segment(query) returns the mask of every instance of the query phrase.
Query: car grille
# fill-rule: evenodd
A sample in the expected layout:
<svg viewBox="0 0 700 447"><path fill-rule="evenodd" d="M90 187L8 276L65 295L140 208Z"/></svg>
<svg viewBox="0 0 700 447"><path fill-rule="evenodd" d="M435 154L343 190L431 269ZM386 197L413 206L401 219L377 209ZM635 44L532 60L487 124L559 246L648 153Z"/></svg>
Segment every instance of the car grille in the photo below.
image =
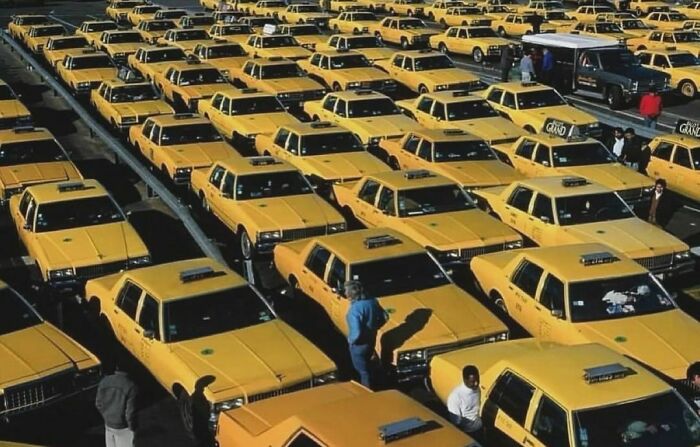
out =
<svg viewBox="0 0 700 447"><path fill-rule="evenodd" d="M81 267L75 268L76 276L79 280L86 280L118 272L126 269L128 264L127 260L122 260L114 262Z"/></svg>
<svg viewBox="0 0 700 447"><path fill-rule="evenodd" d="M634 260L647 269L651 271L658 270L663 270L671 267L673 263L673 253L669 254L642 258L640 258Z"/></svg>
<svg viewBox="0 0 700 447"><path fill-rule="evenodd" d="M485 254L497 252L506 250L503 243L496 244L487 246L479 247L464 249L460 250L460 258L464 261L470 261L473 257Z"/></svg>
<svg viewBox="0 0 700 447"><path fill-rule="evenodd" d="M427 362L429 362L433 356L447 352L453 351L459 349L479 345L485 343L485 339L481 338L465 340L449 344L440 345L427 348L425 349Z"/></svg>
<svg viewBox="0 0 700 447"><path fill-rule="evenodd" d="M4 394L5 406L5 414L9 414L25 412L47 404L54 400L58 399L72 393L75 389L73 378L73 371L68 371L57 374L34 381L6 389Z"/></svg>
<svg viewBox="0 0 700 447"><path fill-rule="evenodd" d="M480 20L470 20L469 23L472 26L489 26L491 25L491 21L490 20L482 19Z"/></svg>
<svg viewBox="0 0 700 447"><path fill-rule="evenodd" d="M312 380L301 382L284 388L267 392L261 393L248 397L248 403L250 403L269 398L311 388L312 386Z"/></svg>
<svg viewBox="0 0 700 447"><path fill-rule="evenodd" d="M624 190L617 191L620 197L626 202L632 202L640 200L642 196L642 188L632 188Z"/></svg>
<svg viewBox="0 0 700 447"><path fill-rule="evenodd" d="M465 90L470 91L475 90L481 87L481 81L471 81L467 82L464 82L452 84L449 84L449 90Z"/></svg>
<svg viewBox="0 0 700 447"><path fill-rule="evenodd" d="M286 242L301 239L317 236L325 235L327 231L327 226L317 226L315 227L301 228L297 229L285 230L282 231L282 240Z"/></svg>

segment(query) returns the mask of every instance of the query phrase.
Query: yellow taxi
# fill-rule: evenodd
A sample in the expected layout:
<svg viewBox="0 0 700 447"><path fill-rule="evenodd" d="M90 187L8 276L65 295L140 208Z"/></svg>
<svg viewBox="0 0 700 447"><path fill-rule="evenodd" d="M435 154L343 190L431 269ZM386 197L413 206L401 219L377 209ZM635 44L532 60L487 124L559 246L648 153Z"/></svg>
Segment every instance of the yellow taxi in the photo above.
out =
<svg viewBox="0 0 700 447"><path fill-rule="evenodd" d="M695 19L697 20L688 20L683 23L683 25L682 29L685 30L690 30L698 32L700 31L700 19Z"/></svg>
<svg viewBox="0 0 700 447"><path fill-rule="evenodd" d="M104 80L108 80L117 77L117 69L114 63L106 53L101 52L97 52L93 49L84 49L81 54L67 55L63 61L56 66L56 72L58 76L70 89L75 95L89 95L91 90L97 88Z"/></svg>
<svg viewBox="0 0 700 447"><path fill-rule="evenodd" d="M241 70L232 71L233 76L247 87L274 94L286 106L300 106L303 102L318 100L324 96L326 91L323 85L307 76L296 62L278 57L273 57L265 59L251 59L247 61Z"/></svg>
<svg viewBox="0 0 700 447"><path fill-rule="evenodd" d="M700 60L691 53L687 51L677 51L673 46L664 50L644 50L636 53L642 65L648 68L663 72L670 75L669 84L678 91L677 92L686 97L692 99L697 95L700 82Z"/></svg>
<svg viewBox="0 0 700 447"><path fill-rule="evenodd" d="M423 94L415 99L398 101L397 106L406 114L428 129L458 129L476 136L484 140L494 147L502 145L510 145L526 132L519 127L500 115L485 99L465 91L448 91Z"/></svg>
<svg viewBox="0 0 700 447"><path fill-rule="evenodd" d="M230 42L241 44L245 43L247 40L249 35L254 34L253 28L249 25L238 23L227 23L223 24L216 24L211 27L208 32L209 36L215 39L221 39Z"/></svg>
<svg viewBox="0 0 700 447"><path fill-rule="evenodd" d="M177 23L178 27L184 29L195 29L200 30L207 31L217 22L211 14L198 13L194 15L185 15L180 18Z"/></svg>
<svg viewBox="0 0 700 447"><path fill-rule="evenodd" d="M500 153L502 159L507 159L518 172L529 178L563 175L578 177L582 177L616 191L621 198L631 206L648 201L654 188L654 180L618 162L613 154L601 143L596 139L584 137L568 137L557 135L556 130L564 128L554 119L545 126L554 128L552 133L545 132L538 134L524 136L510 146L501 146L495 149Z"/></svg>
<svg viewBox="0 0 700 447"><path fill-rule="evenodd" d="M213 10L212 14L217 24L232 23L237 21L241 17L246 15L244 11L240 10L228 9L223 10Z"/></svg>
<svg viewBox="0 0 700 447"><path fill-rule="evenodd" d="M601 13L596 16L596 21L611 22L620 19L633 19L638 18L634 13L630 12L604 12L606 13ZM612 0L615 1L620 1L618 0Z"/></svg>
<svg viewBox="0 0 700 447"><path fill-rule="evenodd" d="M329 12L339 13L360 10L364 10L365 6L358 0L330 0L328 8Z"/></svg>
<svg viewBox="0 0 700 447"><path fill-rule="evenodd" d="M144 1L138 0L111 0L108 5L105 11L105 15L112 20L116 22L128 22L128 15L135 7L147 5Z"/></svg>
<svg viewBox="0 0 700 447"><path fill-rule="evenodd" d="M569 32L577 22L567 14L567 11L563 10L546 10L541 13L547 23L556 27L558 32Z"/></svg>
<svg viewBox="0 0 700 447"><path fill-rule="evenodd" d="M676 31L651 31L646 36L628 40L627 44L630 49L639 51L648 49L653 50L663 50L672 47L679 51L687 51L700 58L700 34L696 32L687 30L678 30Z"/></svg>
<svg viewBox="0 0 700 447"><path fill-rule="evenodd" d="M57 24L47 24L45 25L37 25L31 26L24 36L24 44L35 54L42 54L45 44L51 37L67 35L66 29L61 25Z"/></svg>
<svg viewBox="0 0 700 447"><path fill-rule="evenodd" d="M163 8L159 5L147 4L143 5L137 6L130 10L127 15L127 20L131 25L135 27L139 25L143 21L150 20L154 18L156 12L157 12Z"/></svg>
<svg viewBox="0 0 700 447"><path fill-rule="evenodd" d="M369 27L377 24L379 20L372 11L346 11L346 12L342 12L336 17L329 20L329 26L334 33L345 33L350 34L369 33Z"/></svg>
<svg viewBox="0 0 700 447"><path fill-rule="evenodd" d="M118 64L125 64L129 55L133 54L140 48L144 46L145 42L141 34L135 30L110 30L102 33L98 41L94 42L97 49L106 53Z"/></svg>
<svg viewBox="0 0 700 447"><path fill-rule="evenodd" d="M170 179L177 185L189 185L192 169L209 167L216 161L228 158L236 154L232 147L228 145L208 120L196 114L185 113L172 115L158 115L147 118L143 124L132 126L129 130L128 139L137 152L141 153L163 176Z"/></svg>
<svg viewBox="0 0 700 447"><path fill-rule="evenodd" d="M398 44L404 49L425 47L429 45L429 41L430 37L440 33L438 29L429 28L422 20L412 17L386 17L380 22L368 26L368 32L372 34L376 37L386 42L394 44Z"/></svg>
<svg viewBox="0 0 700 447"><path fill-rule="evenodd" d="M346 230L346 223L342 216L327 202L315 193L313 188L304 175L290 164L271 157L244 157L236 156L215 163L211 168L195 170L192 174L191 188L204 210L211 213L236 235L240 243L240 251L244 259L252 259L261 254L271 253L276 244L308 237L336 233Z"/></svg>
<svg viewBox="0 0 700 447"><path fill-rule="evenodd" d="M368 10L372 12L385 12L386 8L387 0L357 0L360 4L360 8L357 10Z"/></svg>
<svg viewBox="0 0 700 447"><path fill-rule="evenodd" d="M401 382L425 377L430 359L436 354L470 346L508 339L508 330L504 324L471 295L454 284L447 273L427 250L403 234L388 228L373 228L279 244L274 248L274 264L281 275L290 285L290 294L303 293L320 305L340 332L347 335L348 331L346 316L350 303L344 296L343 284L350 279L361 281L367 296L376 297L389 320L377 333L376 351L385 367ZM407 332L401 329L408 323L412 329Z"/></svg>
<svg viewBox="0 0 700 447"><path fill-rule="evenodd" d="M700 124L687 120L678 120L674 134L663 134L656 137L649 143L651 150L651 159L646 171L653 177L666 179L669 189L696 202L700 202Z"/></svg>
<svg viewBox="0 0 700 447"><path fill-rule="evenodd" d="M403 447L414 447L430 445L445 447L478 447L478 444L447 421L418 402L396 390L373 392L355 382L348 382L329 385L247 405L244 409L236 409L220 413L218 432L216 437L219 447L247 447L253 445L305 445L331 445L335 447L350 447L392 442ZM255 429L256 421L266 420L266 429L261 431Z"/></svg>
<svg viewBox="0 0 700 447"><path fill-rule="evenodd" d="M385 7L390 15L396 15L413 17L416 16L423 16L425 8L428 6L424 0L393 0L386 3Z"/></svg>
<svg viewBox="0 0 700 447"><path fill-rule="evenodd" d="M0 129L6 129L21 126L31 125L32 121L32 117L30 112L20 100L17 95L13 90L11 86L0 78Z"/></svg>
<svg viewBox="0 0 700 447"><path fill-rule="evenodd" d="M140 48L133 54L127 57L127 63L130 68L137 71L149 82L153 82L157 74L160 74L173 64L186 62L187 56L183 50L177 47L161 45L155 46L145 46Z"/></svg>
<svg viewBox="0 0 700 447"><path fill-rule="evenodd" d="M633 36L635 38L646 36L653 28L646 24L641 19L635 18L618 18L609 20L610 23L613 23L625 33L625 34Z"/></svg>
<svg viewBox="0 0 700 447"><path fill-rule="evenodd" d="M478 76L465 69L456 67L448 55L427 49L396 52L390 59L378 61L373 65L386 71L393 79L419 94L449 90L476 90L483 89L484 85L480 80Z"/></svg>
<svg viewBox="0 0 700 447"><path fill-rule="evenodd" d="M491 25L494 30L503 38L510 37L521 37L524 35L531 34L533 30L532 20L533 22L534 13L511 13L498 20L494 20ZM540 33L557 33L558 27L548 23L544 22L540 26Z"/></svg>
<svg viewBox="0 0 700 447"><path fill-rule="evenodd" d="M594 242L605 244L633 259L654 273L662 275L681 274L693 269L694 262L690 257L687 244L660 228L636 217L631 208L612 190L579 177L541 177L514 182L508 186L473 190L474 194L480 197L482 205L526 237L541 246L549 247L575 243Z"/></svg>
<svg viewBox="0 0 700 447"><path fill-rule="evenodd" d="M450 179L423 169L419 170L390 171L364 176L360 181L334 185L335 196L339 206L368 228L387 227L402 233L430 251L438 262L446 267L457 265L466 267L474 256L523 247L523 238L508 226L479 209L473 200L461 187Z"/></svg>
<svg viewBox="0 0 700 447"><path fill-rule="evenodd" d="M613 40L624 45L628 39L635 37L633 34L629 34L623 31L616 23L610 22L591 22L587 23L579 23L570 30L575 34L588 35L604 39Z"/></svg>
<svg viewBox="0 0 700 447"><path fill-rule="evenodd" d="M388 74L377 66L373 66L363 54L354 51L342 50L318 50L306 60L299 61L299 65L311 78L316 79L335 91L358 89L370 89L374 91L387 92L396 90L397 84Z"/></svg>
<svg viewBox="0 0 700 447"><path fill-rule="evenodd" d="M219 70L225 78L231 80L231 71L235 69L241 69L244 63L250 58L248 54L240 44L219 40L215 40L210 43L204 44L199 44L193 48L192 54L200 61L212 66Z"/></svg>
<svg viewBox="0 0 700 447"><path fill-rule="evenodd" d="M653 12L658 12L669 11L669 5L663 1L657 0L629 0L627 9L635 12L637 16L641 17Z"/></svg>
<svg viewBox="0 0 700 447"><path fill-rule="evenodd" d="M253 148L257 134L272 134L281 126L299 124L300 122L295 116L289 113L275 95L253 89L242 89L232 91L218 92L209 100L203 100L198 103L198 109L200 114L211 121L220 133L230 139L236 148Z"/></svg>
<svg viewBox="0 0 700 447"><path fill-rule="evenodd" d="M171 20L157 19L159 20L154 19L150 20L143 20L134 29L138 31L144 41L150 44L155 44L159 38L163 37L168 30L176 28L177 26L175 22Z"/></svg>
<svg viewBox="0 0 700 447"><path fill-rule="evenodd" d="M374 36L366 34L336 34L329 37L325 43L317 45L316 51L334 50L351 50L362 54L372 63L389 58L394 54L394 50L386 46L381 40Z"/></svg>
<svg viewBox="0 0 700 447"><path fill-rule="evenodd" d="M8 32L13 39L20 41L24 41L24 37L27 32L32 26L50 24L51 20L46 15L30 14L20 14L11 16L11 19L7 26Z"/></svg>
<svg viewBox="0 0 700 447"><path fill-rule="evenodd" d="M109 122L112 127L122 132L127 132L131 126L143 123L145 119L151 116L175 113L174 109L164 101L150 83L141 78L132 80L121 77L117 79L106 80L96 89L91 91L90 102L105 121Z"/></svg>
<svg viewBox="0 0 700 447"><path fill-rule="evenodd" d="M274 34L255 34L249 36L243 47L251 57L260 58L279 57L291 60L298 60L308 58L312 51L302 47L298 41L292 35Z"/></svg>
<svg viewBox="0 0 700 447"><path fill-rule="evenodd" d="M312 24L324 29L328 27L328 21L335 16L324 11L319 5L311 3L299 3L297 4L290 4L285 11L279 14L282 21L286 23L295 24Z"/></svg>
<svg viewBox="0 0 700 447"><path fill-rule="evenodd" d="M522 178L513 167L499 160L495 152L481 139L458 129L427 130L408 132L405 137L399 140L382 140L379 145L381 150L386 152L388 163L393 169L406 169L428 170L450 179L468 190L492 186L505 185Z"/></svg>
<svg viewBox="0 0 700 447"><path fill-rule="evenodd" d="M275 157L293 165L306 176L319 193L333 198L332 184L357 180L364 175L391 170L388 166L366 150L356 136L350 131L327 122L307 123L291 124L279 127L275 134L257 134L255 141L256 151L262 155Z"/></svg>
<svg viewBox="0 0 700 447"><path fill-rule="evenodd" d="M597 21L597 15L602 14L615 13L614 9L610 6L604 5L585 5L579 7L574 11L568 13L569 16L580 22L588 23Z"/></svg>
<svg viewBox="0 0 700 447"><path fill-rule="evenodd" d="M476 26L454 26L447 29L443 34L435 35L430 38L430 44L431 48L436 49L446 54L451 53L470 56L476 64L480 64L486 59L499 59L501 55L501 51L504 46L515 45L513 41L502 38L496 34L494 30L488 27Z"/></svg>
<svg viewBox="0 0 700 447"><path fill-rule="evenodd" d="M540 132L548 118L555 118L565 123L576 126L583 135L599 136L602 134L602 129L598 120L595 116L569 105L566 101L554 88L535 82L509 82L493 84L484 92L483 96L497 111L530 133Z"/></svg>
<svg viewBox="0 0 700 447"><path fill-rule="evenodd" d="M461 6L457 7L452 7L447 9L444 15L440 18L439 23L445 28L452 26L490 26L494 20L494 18L483 14L480 8L472 6Z"/></svg>
<svg viewBox="0 0 700 447"><path fill-rule="evenodd" d="M246 12L249 14L258 16L271 17L279 18L280 15L284 13L288 5L285 0L260 0L256 2L256 3L249 7L246 7Z"/></svg>
<svg viewBox="0 0 700 447"><path fill-rule="evenodd" d="M440 19L443 18L449 8L466 6L464 2L460 0L435 0L430 4L425 6L424 14L426 18L433 22L440 23Z"/></svg>
<svg viewBox="0 0 700 447"><path fill-rule="evenodd" d="M157 40L157 43L164 45L178 47L187 53L191 52L196 45L209 43L212 40L207 31L200 29L185 29L176 28L167 30L163 36Z"/></svg>
<svg viewBox="0 0 700 447"><path fill-rule="evenodd" d="M49 38L44 47L43 48L43 55L49 65L55 68L58 63L62 62L66 55L73 55L82 53L82 50L89 46L87 41L83 36L73 35L71 36L57 36Z"/></svg>
<svg viewBox="0 0 700 447"><path fill-rule="evenodd" d="M308 102L304 104L304 111L315 121L319 120L332 122L349 130L359 138L363 144L369 147L376 147L382 139L400 139L406 132L421 129L420 125L402 113L393 101L386 95L369 90L353 90L355 91L334 92L327 95L320 101Z"/></svg>
<svg viewBox="0 0 700 447"><path fill-rule="evenodd" d="M103 32L118 29L118 24L113 21L107 20L91 20L82 22L80 26L75 31L75 35L84 37L90 45L95 46Z"/></svg>
<svg viewBox="0 0 700 447"><path fill-rule="evenodd" d="M309 50L314 51L317 45L326 42L328 38L328 36L322 33L318 26L310 23L306 24L286 24L277 26L277 30L280 34L293 36L302 47Z"/></svg>
<svg viewBox="0 0 700 447"><path fill-rule="evenodd" d="M279 24L279 20L275 17L269 16L267 17L263 16L244 16L239 19L238 23L248 26L252 29L252 33L258 33L263 32L265 25L273 25L277 26Z"/></svg>
<svg viewBox="0 0 700 447"><path fill-rule="evenodd" d="M187 61L173 64L160 73L155 73L154 82L165 98L179 110L186 109L190 111L196 111L198 101L212 97L217 91L232 91L236 89L228 82L226 78L218 69L211 65L192 61Z"/></svg>
<svg viewBox="0 0 700 447"><path fill-rule="evenodd" d="M158 20L171 20L177 22L182 17L188 14L188 10L179 8L164 7L158 11L154 14L153 19Z"/></svg>
<svg viewBox="0 0 700 447"><path fill-rule="evenodd" d="M67 153L50 132L44 128L22 127L6 130L0 130L0 204L5 205L12 195L21 193L27 186L44 183L78 180L82 179L80 172L70 159Z"/></svg>
<svg viewBox="0 0 700 447"><path fill-rule="evenodd" d="M686 15L689 19L696 20L700 20L700 2L696 1L683 5L677 5L679 6L674 5L674 10L682 14Z"/></svg>
<svg viewBox="0 0 700 447"><path fill-rule="evenodd" d="M506 17L506 16L514 11L504 5L497 5L483 4L480 6L477 4L481 9L483 14L487 16L491 17L495 20L500 20Z"/></svg>
<svg viewBox="0 0 700 447"><path fill-rule="evenodd" d="M485 440L489 445L534 447L559 446L632 446L639 445L668 446L673 445L694 446L700 442L700 418L671 385L635 361L597 344L570 346L542 342L530 338L488 346L468 348L436 356L431 363L431 383L440 400L446 403L450 393L463 382L462 371L467 364L475 365L480 372L481 412Z"/></svg>
<svg viewBox="0 0 700 447"><path fill-rule="evenodd" d="M662 31L670 31L682 28L684 22L688 20L688 17L683 14L673 11L668 11L666 12L653 12L649 14L644 18L640 19L645 23L650 26Z"/></svg>
<svg viewBox="0 0 700 447"><path fill-rule="evenodd" d="M0 362L3 366L0 378L0 393L3 397L3 405L0 409L0 417L5 421L10 421L20 414L40 409L97 387L101 374L101 364L99 359L76 341L40 316L29 302L4 282L0 281L0 307L3 317L0 327L0 344L3 348L0 354Z"/></svg>
<svg viewBox="0 0 700 447"><path fill-rule="evenodd" d="M86 280L128 269L150 264L151 258L147 248L120 208L105 188L95 180L83 180L71 182L47 183L27 187L22 194L12 196L9 203L9 213L14 222L19 238L35 262L44 284L55 290L70 290L77 291Z"/></svg>
<svg viewBox="0 0 700 447"><path fill-rule="evenodd" d="M537 11L538 13L543 15L545 11L558 10L565 10L563 3L557 0L529 0L526 4L516 8L517 12L533 12Z"/></svg>
<svg viewBox="0 0 700 447"><path fill-rule="evenodd" d="M236 273L211 259L199 258L138 269L89 281L86 286L86 297L94 310L106 321L119 343L131 353L178 402L179 411L185 428L189 433L202 436L207 429L215 432L218 413L273 396L332 382L336 376L336 366L324 353L290 326L278 318L271 306L260 293Z"/></svg>

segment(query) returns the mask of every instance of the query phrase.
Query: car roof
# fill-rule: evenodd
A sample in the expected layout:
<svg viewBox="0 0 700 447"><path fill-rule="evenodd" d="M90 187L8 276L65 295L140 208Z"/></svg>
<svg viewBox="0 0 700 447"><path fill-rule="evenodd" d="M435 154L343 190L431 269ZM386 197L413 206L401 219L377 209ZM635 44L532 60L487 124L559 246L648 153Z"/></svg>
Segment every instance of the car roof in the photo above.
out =
<svg viewBox="0 0 700 447"><path fill-rule="evenodd" d="M320 50L315 52L315 53L331 57L339 57L351 55L357 55L362 54L361 52L350 50L339 50L331 48L332 49L324 50Z"/></svg>
<svg viewBox="0 0 700 447"><path fill-rule="evenodd" d="M316 238L316 239L345 261L351 263L355 263L425 252L424 248L403 234L389 228L372 228L360 230L344 232ZM365 239L380 236L390 236L401 241L400 243L385 245L369 249L365 245Z"/></svg>
<svg viewBox="0 0 700 447"><path fill-rule="evenodd" d="M639 50L639 53L659 54L664 55L671 55L688 54L692 56L692 53L688 51L684 50L670 49L646 49L642 50Z"/></svg>
<svg viewBox="0 0 700 447"><path fill-rule="evenodd" d="M204 48L221 47L232 46L241 47L240 43L222 40L213 40L210 42L203 42L196 45L201 46Z"/></svg>
<svg viewBox="0 0 700 447"><path fill-rule="evenodd" d="M297 64L293 60L280 57L273 57L271 58L253 58L248 60L262 66L279 65L284 65Z"/></svg>
<svg viewBox="0 0 700 447"><path fill-rule="evenodd" d="M417 50L411 50L397 51L396 54L400 54L407 57L416 58L429 57L437 55L441 56L446 57L446 55L440 52L427 49L421 49Z"/></svg>
<svg viewBox="0 0 700 447"><path fill-rule="evenodd" d="M587 194L606 193L613 191L609 188L599 184L590 182L579 186L565 186L561 183L564 179L573 177L567 176L549 176L547 177L539 177L520 180L516 183L547 194L555 198L560 197L575 196Z"/></svg>
<svg viewBox="0 0 700 447"><path fill-rule="evenodd" d="M0 144L12 142L33 141L51 139L55 139L52 133L47 128L37 127L20 127L11 129L0 130Z"/></svg>
<svg viewBox="0 0 700 447"><path fill-rule="evenodd" d="M482 139L472 134L459 129L431 129L424 128L409 132L411 134L424 139L434 142L444 142L455 141L459 142L466 141L482 141Z"/></svg>
<svg viewBox="0 0 700 447"><path fill-rule="evenodd" d="M344 133L349 133L350 131L345 128L329 122L311 122L303 123L298 123L288 124L283 127L295 133L303 136L308 135Z"/></svg>
<svg viewBox="0 0 700 447"><path fill-rule="evenodd" d="M147 46L143 46L139 49L145 52L165 51L172 50L180 50L181 52L181 48L173 45L151 45ZM175 61L171 61L169 62L173 62Z"/></svg>
<svg viewBox="0 0 700 447"><path fill-rule="evenodd" d="M277 98L275 94L255 89L227 89L227 90L219 92L224 96L229 98L233 100L238 99L246 98L265 97L273 97Z"/></svg>
<svg viewBox="0 0 700 447"><path fill-rule="evenodd" d="M242 157L237 155L214 163L238 175L270 173L296 171L298 170L292 165L281 159L270 156L264 156Z"/></svg>
<svg viewBox="0 0 700 447"><path fill-rule="evenodd" d="M453 90L449 91L445 91L426 93L425 96L433 98L439 101L444 103L448 103L474 101L485 101L485 98L473 94L468 91L464 90Z"/></svg>
<svg viewBox="0 0 700 447"><path fill-rule="evenodd" d="M27 189L39 204L44 203L79 199L86 198L107 196L108 192L97 180L91 179L86 179L81 181L71 182L48 183L29 186ZM69 190L60 191L64 188L68 188ZM69 188L75 185L75 189Z"/></svg>
<svg viewBox="0 0 700 447"><path fill-rule="evenodd" d="M138 86L148 86L153 85L149 82L144 80L136 82L137 81L126 81L116 78L118 79L113 79L103 80L102 82L106 85L110 87Z"/></svg>
<svg viewBox="0 0 700 447"><path fill-rule="evenodd" d="M588 137L576 138L570 139L564 138L543 132L535 134L528 134L524 136L524 138L541 143L549 145L563 146L568 145L573 145L587 143L599 143L599 141L595 139Z"/></svg>
<svg viewBox="0 0 700 447"><path fill-rule="evenodd" d="M104 24L106 23L115 24L117 23L112 20L89 20L81 22L81 26L83 24L87 24L91 25L96 24Z"/></svg>
<svg viewBox="0 0 700 447"><path fill-rule="evenodd" d="M503 89L503 90L515 93L521 93L528 92L549 90L553 90L553 88L547 85L534 82L528 82L512 81L510 82L504 82L492 84L493 87Z"/></svg>
<svg viewBox="0 0 700 447"><path fill-rule="evenodd" d="M102 33L108 34L138 34L140 35L139 31L138 31L134 29L116 29L114 30L107 30Z"/></svg>
<svg viewBox="0 0 700 447"><path fill-rule="evenodd" d="M66 35L62 36L52 36L51 35L50 40L54 41L69 40L74 40L72 39L79 40L85 40L85 37L81 35L71 35L65 36Z"/></svg>
<svg viewBox="0 0 700 447"><path fill-rule="evenodd" d="M372 99L383 98L388 98L388 96L378 92L371 90L363 90L350 90L340 91L329 93L338 98L343 99L347 101L358 100Z"/></svg>
<svg viewBox="0 0 700 447"><path fill-rule="evenodd" d="M691 148L700 146L700 138L696 138L691 136L673 133L663 134L658 136L658 138L677 144L689 147Z"/></svg>
<svg viewBox="0 0 700 447"><path fill-rule="evenodd" d="M373 178L398 190L418 189L435 186L452 185L456 183L448 178L431 171L418 169L417 170L386 171L366 176L369 178Z"/></svg>
<svg viewBox="0 0 700 447"><path fill-rule="evenodd" d="M84 58L86 58L98 56L108 57L110 56L106 53L102 51L94 51L96 50L90 48L86 48L82 53L70 54L67 56L73 59ZM110 68L108 67L103 67L106 68Z"/></svg>
<svg viewBox="0 0 700 447"><path fill-rule="evenodd" d="M177 70L181 72L186 71L212 70L210 69L219 70L211 64L205 63L192 63L189 61L182 61L185 63L178 63L174 64Z"/></svg>
<svg viewBox="0 0 700 447"><path fill-rule="evenodd" d="M210 258L198 258L156 265L127 271L123 273L150 292L156 300L162 302L199 295L208 292L242 286L248 284L242 277L228 268ZM205 269L210 267L217 275L189 281L182 281L180 275L184 272L192 272L196 269Z"/></svg>
<svg viewBox="0 0 700 447"><path fill-rule="evenodd" d="M178 114L157 115L147 118L162 126L173 126L197 124L206 124L211 122L199 114L193 113L180 113Z"/></svg>

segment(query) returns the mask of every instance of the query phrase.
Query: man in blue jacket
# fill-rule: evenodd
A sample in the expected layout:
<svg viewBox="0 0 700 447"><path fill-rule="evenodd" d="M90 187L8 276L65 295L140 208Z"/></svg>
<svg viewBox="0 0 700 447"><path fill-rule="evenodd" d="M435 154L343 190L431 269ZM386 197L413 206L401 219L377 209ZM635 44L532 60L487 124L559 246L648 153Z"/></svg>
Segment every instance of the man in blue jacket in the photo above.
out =
<svg viewBox="0 0 700 447"><path fill-rule="evenodd" d="M551 86L554 79L553 76L555 65L554 57L552 53L548 48L544 48L543 53L542 65L541 70L541 82Z"/></svg>
<svg viewBox="0 0 700 447"><path fill-rule="evenodd" d="M387 320L387 316L375 297L366 297L361 282L354 280L346 282L344 287L346 296L351 302L346 318L349 330L348 339L350 355L353 365L360 377L360 381L364 386L371 388L370 362L374 353L378 329L382 327Z"/></svg>

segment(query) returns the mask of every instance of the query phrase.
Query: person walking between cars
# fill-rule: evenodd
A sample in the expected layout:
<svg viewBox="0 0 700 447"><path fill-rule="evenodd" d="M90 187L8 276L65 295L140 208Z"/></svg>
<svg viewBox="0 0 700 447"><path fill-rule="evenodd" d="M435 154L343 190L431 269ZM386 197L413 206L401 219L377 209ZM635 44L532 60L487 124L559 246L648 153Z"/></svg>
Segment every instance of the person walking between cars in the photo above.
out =
<svg viewBox="0 0 700 447"><path fill-rule="evenodd" d="M121 370L117 364L114 374L105 376L98 385L95 404L105 423L105 437L106 447L130 447L134 446L135 416L135 405L137 390L135 383L131 380L126 372Z"/></svg>
<svg viewBox="0 0 700 447"><path fill-rule="evenodd" d="M655 129L658 118L662 112L662 99L653 86L648 93L643 95L640 101L639 110L640 115L644 118L644 123L645 127L649 127Z"/></svg>
<svg viewBox="0 0 700 447"><path fill-rule="evenodd" d="M654 190L652 194L647 215L647 221L662 228L666 226L670 220L673 213L673 208L672 199L666 191L667 184L664 179L660 178L656 180Z"/></svg>
<svg viewBox="0 0 700 447"><path fill-rule="evenodd" d="M627 128L624 133L625 142L622 149L622 162L627 166L638 171L639 164L639 160L641 153L641 143L638 138L634 129L632 128Z"/></svg>
<svg viewBox="0 0 700 447"><path fill-rule="evenodd" d="M544 20L542 16L540 16L536 10L531 18L531 20L532 30L533 34L539 34L540 32L541 26Z"/></svg>
<svg viewBox="0 0 700 447"><path fill-rule="evenodd" d="M612 152L617 160L622 160L622 152L626 141L624 137L624 130L620 127L614 128L612 138L607 141L607 146Z"/></svg>
<svg viewBox="0 0 700 447"><path fill-rule="evenodd" d="M508 82L509 80L510 70L512 69L514 60L514 51L512 43L511 44L501 46L501 58L500 62L501 78L500 77L501 82Z"/></svg>
<svg viewBox="0 0 700 447"><path fill-rule="evenodd" d="M471 433L478 432L482 427L482 421L479 414L481 403L480 388L479 390L480 380L479 372L476 366L472 365L468 365L463 368L462 375L462 383L452 390L447 400L447 407L451 421L466 433Z"/></svg>
<svg viewBox="0 0 700 447"><path fill-rule="evenodd" d="M681 393L691 405L696 412L700 415L700 360L691 364L686 371L686 380L682 381L680 389Z"/></svg>
<svg viewBox="0 0 700 447"><path fill-rule="evenodd" d="M555 63L553 54L548 48L544 48L541 66L541 82L551 86L553 81L553 72L555 67Z"/></svg>
<svg viewBox="0 0 700 447"><path fill-rule="evenodd" d="M521 78L522 82L529 82L533 80L534 67L531 55L530 53L525 53L521 59L520 64Z"/></svg>
<svg viewBox="0 0 700 447"><path fill-rule="evenodd" d="M352 363L360 378L361 384L371 389L372 383L371 370L371 361L375 350L377 331L387 322L387 316L375 297L366 297L361 282L356 280L346 281L344 288L346 297L351 301L346 317L349 331L348 336L349 349Z"/></svg>

